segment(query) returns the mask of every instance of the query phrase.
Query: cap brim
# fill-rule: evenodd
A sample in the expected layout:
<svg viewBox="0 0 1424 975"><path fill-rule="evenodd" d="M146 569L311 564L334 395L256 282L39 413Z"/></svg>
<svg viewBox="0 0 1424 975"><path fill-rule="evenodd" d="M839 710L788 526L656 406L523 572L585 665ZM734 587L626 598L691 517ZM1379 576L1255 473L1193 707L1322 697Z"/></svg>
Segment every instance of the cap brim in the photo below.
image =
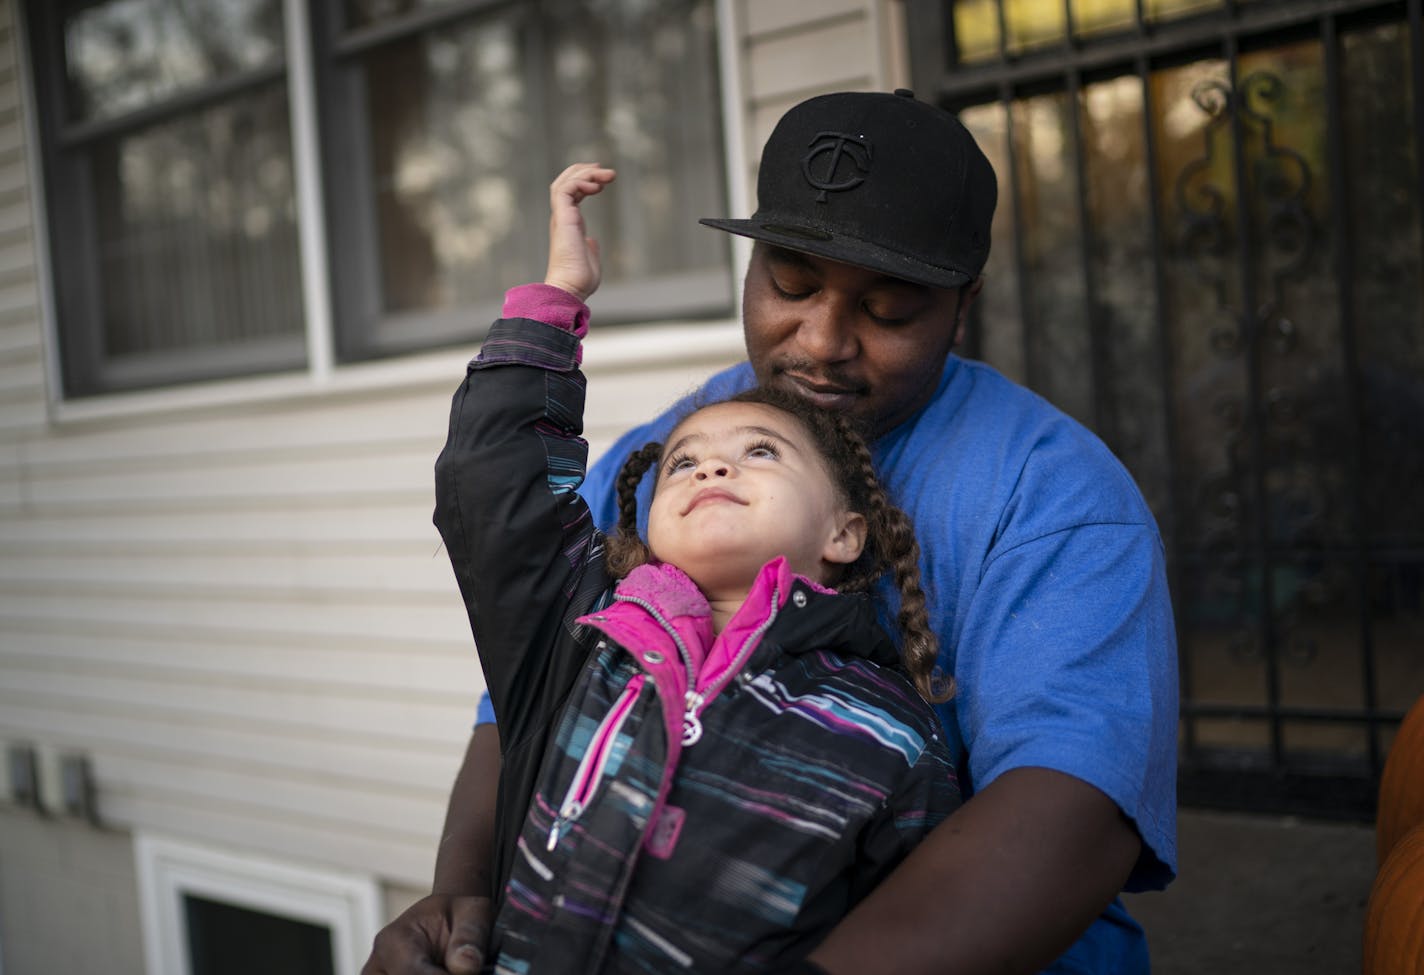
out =
<svg viewBox="0 0 1424 975"><path fill-rule="evenodd" d="M973 280L976 276L965 271L928 264L876 244L841 234L834 234L815 228L758 219L736 219L702 218L699 222L704 225L792 250L885 274L891 277L927 286L948 289L959 288Z"/></svg>

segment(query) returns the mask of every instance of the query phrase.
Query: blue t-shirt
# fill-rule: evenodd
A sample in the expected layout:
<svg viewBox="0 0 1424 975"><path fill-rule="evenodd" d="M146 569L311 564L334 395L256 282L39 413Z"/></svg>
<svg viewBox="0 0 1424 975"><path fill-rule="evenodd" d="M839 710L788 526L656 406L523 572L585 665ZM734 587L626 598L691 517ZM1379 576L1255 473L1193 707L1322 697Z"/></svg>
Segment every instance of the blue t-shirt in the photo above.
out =
<svg viewBox="0 0 1424 975"><path fill-rule="evenodd" d="M1096 436L1032 392L1006 379L986 364L950 357L931 403L872 445L876 463L890 496L912 517L922 551L923 584L941 645L941 665L956 678L956 695L938 711L958 754L965 795L1016 767L1047 767L1075 776L1108 794L1135 825L1144 845L1125 890L1161 889L1175 876L1176 748L1178 698L1175 638L1162 544L1153 518L1129 474ZM620 438L591 470L581 490L600 526L616 523L614 480L625 456L650 440L662 440L685 413L753 385L752 369L744 363L715 375L698 393ZM1141 929L1117 901L1049 972L1135 973L1148 971L1146 943ZM482 700L482 720L494 719Z"/></svg>

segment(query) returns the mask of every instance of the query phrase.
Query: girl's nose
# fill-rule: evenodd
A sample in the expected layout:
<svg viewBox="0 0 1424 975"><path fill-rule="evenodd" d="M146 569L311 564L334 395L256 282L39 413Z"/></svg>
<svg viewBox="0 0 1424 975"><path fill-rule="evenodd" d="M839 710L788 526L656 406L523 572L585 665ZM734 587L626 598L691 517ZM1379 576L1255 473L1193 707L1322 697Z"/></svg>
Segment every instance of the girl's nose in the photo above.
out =
<svg viewBox="0 0 1424 975"><path fill-rule="evenodd" d="M717 459L709 459L698 466L694 477L699 480L705 480L711 477L731 477L732 470L731 465L724 461Z"/></svg>

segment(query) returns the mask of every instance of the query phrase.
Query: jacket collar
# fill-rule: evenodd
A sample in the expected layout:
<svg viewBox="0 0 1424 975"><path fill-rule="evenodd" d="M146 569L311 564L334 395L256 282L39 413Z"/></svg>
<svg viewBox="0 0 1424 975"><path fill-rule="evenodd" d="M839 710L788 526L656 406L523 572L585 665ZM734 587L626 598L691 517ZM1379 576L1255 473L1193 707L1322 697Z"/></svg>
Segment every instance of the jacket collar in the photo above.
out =
<svg viewBox="0 0 1424 975"><path fill-rule="evenodd" d="M607 622L616 619L627 627L655 612L676 631L690 657L694 674L715 663L707 658L717 642L733 648L743 643L739 636L756 631L772 613L774 596L779 614L768 633L782 650L795 653L826 649L847 657L862 657L887 665L898 664L901 657L878 620L874 601L866 594L840 594L792 571L784 557L776 557L761 568L747 598L715 641L712 631L710 603L689 576L669 563L650 563L637 567L615 586L615 602L599 613L605 620L584 617L580 622L591 623L621 641L625 633L611 632Z"/></svg>

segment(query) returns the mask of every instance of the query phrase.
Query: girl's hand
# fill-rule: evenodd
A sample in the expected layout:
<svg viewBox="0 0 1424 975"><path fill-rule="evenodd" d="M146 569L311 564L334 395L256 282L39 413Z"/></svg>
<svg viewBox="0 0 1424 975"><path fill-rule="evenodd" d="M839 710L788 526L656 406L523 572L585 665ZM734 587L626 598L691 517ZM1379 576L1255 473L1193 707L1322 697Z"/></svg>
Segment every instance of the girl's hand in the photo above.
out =
<svg viewBox="0 0 1424 975"><path fill-rule="evenodd" d="M601 270L598 243L587 235L580 205L585 198L598 193L615 178L615 171L594 163L576 163L564 170L550 185L550 203L551 207L549 260L545 283L559 288L584 301L595 292L601 280Z"/></svg>

